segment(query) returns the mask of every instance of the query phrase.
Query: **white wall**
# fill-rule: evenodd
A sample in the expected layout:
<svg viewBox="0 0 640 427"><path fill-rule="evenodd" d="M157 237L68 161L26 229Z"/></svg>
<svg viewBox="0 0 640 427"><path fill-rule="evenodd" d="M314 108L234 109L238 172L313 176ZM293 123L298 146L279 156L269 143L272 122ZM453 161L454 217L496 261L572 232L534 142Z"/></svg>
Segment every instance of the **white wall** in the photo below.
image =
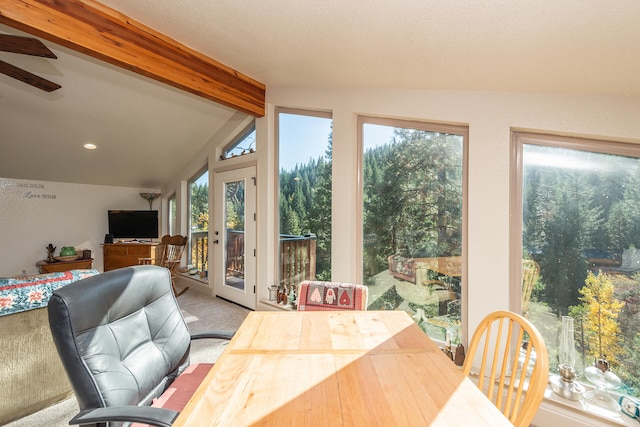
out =
<svg viewBox="0 0 640 427"><path fill-rule="evenodd" d="M101 244L108 229L107 210L112 209L132 209L145 210L149 208L148 202L139 196L139 192L157 192L157 189L144 189L23 180L0 178L0 276L11 276L25 272L29 274L37 273L36 261L46 259L47 253L45 247L50 243L57 247L55 255L59 254L60 249L64 246L73 246L79 249L91 249L94 260L94 267L103 272L103 256ZM152 208L160 210L160 203L156 200Z"/></svg>

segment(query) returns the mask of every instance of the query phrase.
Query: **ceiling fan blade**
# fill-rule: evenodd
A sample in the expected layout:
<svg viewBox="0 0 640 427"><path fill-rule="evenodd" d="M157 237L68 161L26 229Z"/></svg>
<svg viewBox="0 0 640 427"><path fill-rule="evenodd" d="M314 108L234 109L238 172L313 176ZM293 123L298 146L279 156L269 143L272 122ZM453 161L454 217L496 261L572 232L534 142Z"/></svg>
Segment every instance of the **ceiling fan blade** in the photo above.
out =
<svg viewBox="0 0 640 427"><path fill-rule="evenodd" d="M47 92L52 92L62 87L55 83L31 73L27 71L0 60L0 73L4 74Z"/></svg>
<svg viewBox="0 0 640 427"><path fill-rule="evenodd" d="M4 34L0 34L0 51L4 51L14 53L57 59L57 56L38 39Z"/></svg>

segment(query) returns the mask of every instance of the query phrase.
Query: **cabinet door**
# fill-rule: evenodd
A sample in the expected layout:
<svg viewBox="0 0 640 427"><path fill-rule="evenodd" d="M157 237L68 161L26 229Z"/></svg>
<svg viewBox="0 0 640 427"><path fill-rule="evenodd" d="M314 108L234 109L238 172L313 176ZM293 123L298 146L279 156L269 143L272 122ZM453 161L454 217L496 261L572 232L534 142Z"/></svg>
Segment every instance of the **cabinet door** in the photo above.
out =
<svg viewBox="0 0 640 427"><path fill-rule="evenodd" d="M138 265L139 263L139 258L155 258L155 248L159 245L139 244L116 243L116 244L103 244L104 262L104 270L107 271L124 267Z"/></svg>

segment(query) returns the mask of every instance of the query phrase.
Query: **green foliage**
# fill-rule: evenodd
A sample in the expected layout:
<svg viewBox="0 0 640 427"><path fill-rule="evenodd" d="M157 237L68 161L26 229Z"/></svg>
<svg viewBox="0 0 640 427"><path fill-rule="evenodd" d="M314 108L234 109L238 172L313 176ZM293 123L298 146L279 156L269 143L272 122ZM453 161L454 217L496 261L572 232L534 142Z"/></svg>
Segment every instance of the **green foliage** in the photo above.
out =
<svg viewBox="0 0 640 427"><path fill-rule="evenodd" d="M239 231L243 231L245 223L245 194L244 181L227 182L225 186L226 190L225 201L226 205L225 220L226 224L225 225L227 229Z"/></svg>
<svg viewBox="0 0 640 427"><path fill-rule="evenodd" d="M460 254L462 235L462 140L460 136L419 130L395 128L393 143L368 150L364 156L364 182L363 201L364 207L363 230L365 238L364 251L364 276L368 277L386 269L389 255L401 255L407 257L452 256Z"/></svg>
<svg viewBox="0 0 640 427"><path fill-rule="evenodd" d="M530 257L539 263L541 269L540 286L535 286L531 300L532 309L527 315L544 335L551 355L555 353L557 345L553 332L559 323L560 316L567 313L575 319L576 346L582 367L592 364L594 357L606 356L624 382L623 392L637 395L639 390L640 346L640 273L630 277L624 274L594 275L601 259L607 260L606 268L615 269L625 248L640 247L640 160L635 158L534 145L526 145L525 157L541 154L565 155L561 166L539 162L525 163L523 174L523 257Z"/></svg>
<svg viewBox="0 0 640 427"><path fill-rule="evenodd" d="M544 288L535 294L536 298L549 304L558 315L566 314L567 307L579 304L579 291L587 276L588 267L586 250L596 249L603 253L621 253L623 248L640 243L640 220L638 178L640 162L633 168L620 168L619 157L595 153L580 152L555 148L554 154L569 153L573 162L597 164L601 168L573 168L569 162L566 167L525 166L523 177L523 244L525 248L525 255L529 255L539 263ZM549 151L549 147L527 146L526 156Z"/></svg>
<svg viewBox="0 0 640 427"><path fill-rule="evenodd" d="M618 193L622 196L616 198L616 202L611 205L608 220L606 224L606 229L612 246L619 248L640 247L640 165L637 165L635 170L631 170L625 175L625 179L618 183L620 187Z"/></svg>
<svg viewBox="0 0 640 427"><path fill-rule="evenodd" d="M581 300L586 313L583 319L586 338L587 355L593 359L606 358L612 367L620 366L620 356L622 352L620 332L617 320L624 303L614 299L614 288L611 278L607 275L600 272L597 276L590 272L585 282L585 286L579 291L582 295Z"/></svg>
<svg viewBox="0 0 640 427"><path fill-rule="evenodd" d="M191 227L195 226L198 228L193 231L208 231L208 199L209 195L208 184L204 184L200 185L196 183L192 183L191 186L190 202L191 214Z"/></svg>
<svg viewBox="0 0 640 427"><path fill-rule="evenodd" d="M332 136L329 135L327 148L324 155L317 159L311 159L307 165L298 165L291 171L281 170L279 179L280 183L279 211L280 217L280 234L291 235L316 235L316 280L331 280L331 236L332 202Z"/></svg>
<svg viewBox="0 0 640 427"><path fill-rule="evenodd" d="M585 247L592 247L592 235L602 222L600 210L592 207L593 189L584 176L571 170L567 171L555 169L550 171L546 169L526 171L524 181L525 200L523 226L524 241L530 251L545 254L541 257L533 257L540 265L542 280L554 285L544 287L544 293L538 297L549 304L558 315L566 314L567 307L578 303L579 289L583 286L587 270L586 260L580 251Z"/></svg>
<svg viewBox="0 0 640 427"><path fill-rule="evenodd" d="M574 336L577 355L576 360L576 371L583 371L585 366L592 365L593 361L587 354L587 343L585 325L585 320L588 314L588 309L585 305L582 304L569 307L569 311L568 315L574 319Z"/></svg>
<svg viewBox="0 0 640 427"><path fill-rule="evenodd" d="M364 233L364 269L366 277L386 269L388 256L396 254L410 257L423 256L447 256L460 254L462 234L462 145L461 136L399 128L394 131L394 143L368 150L364 155L363 227ZM312 233L317 236L317 278L330 278L331 221L332 210L331 199L332 140L330 135L325 155L304 165L297 165L291 170L280 170L280 229L282 234L301 235Z"/></svg>
<svg viewBox="0 0 640 427"><path fill-rule="evenodd" d="M318 179L315 185L310 188L310 194L309 213L307 220L310 231L316 235L316 276L317 280L331 280L331 255L332 193L332 137L330 134L328 145L323 158L318 159L317 165Z"/></svg>

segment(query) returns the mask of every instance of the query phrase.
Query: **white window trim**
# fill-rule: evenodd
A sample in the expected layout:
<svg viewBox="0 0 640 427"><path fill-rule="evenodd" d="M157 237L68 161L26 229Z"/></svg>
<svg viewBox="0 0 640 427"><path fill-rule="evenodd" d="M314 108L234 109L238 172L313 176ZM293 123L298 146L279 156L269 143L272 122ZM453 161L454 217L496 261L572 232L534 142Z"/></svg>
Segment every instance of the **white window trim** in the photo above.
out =
<svg viewBox="0 0 640 427"><path fill-rule="evenodd" d="M272 250L274 254L279 254L280 212L279 214L280 167L279 162L280 148L279 144L280 138L280 114L300 115L305 116L331 119L333 124L333 115L331 111L315 110L310 110L298 108L284 107L275 107L274 112L274 158L273 177L275 185L275 212L273 226L275 238L273 243ZM277 255L273 257L273 271L276 272L275 280L278 284L280 280L280 257ZM332 235L336 234L332 223ZM334 262L332 257L332 269L333 271ZM332 246L331 251L333 257L334 251Z"/></svg>
<svg viewBox="0 0 640 427"><path fill-rule="evenodd" d="M510 299L510 310L521 313L522 272L521 268L522 238L522 196L523 148L524 144L542 145L554 147L636 157L640 157L638 145L629 141L596 138L592 137L556 134L512 128L511 132L510 187L510 247L509 256ZM557 395L548 385L544 399L531 425L562 425L567 427L580 426L588 427L595 426L638 426L637 421L621 413L616 417L589 407L580 401L576 402L565 399ZM591 388L589 384L584 384L586 388Z"/></svg>
<svg viewBox="0 0 640 427"><path fill-rule="evenodd" d="M432 132L438 132L459 135L463 136L463 171L462 182L463 188L462 199L462 249L461 253L462 259L461 296L462 301L461 326L461 342L466 347L473 331L469 331L468 322L468 245L468 212L469 140L469 124L457 123L443 123L377 116L357 115L357 124L358 158L357 171L358 193L356 202L357 210L356 214L360 222L356 230L357 258L360 262L358 282L362 283L363 235L363 191L364 134L363 130L365 124L369 124L422 130ZM441 344L446 343L433 340Z"/></svg>

